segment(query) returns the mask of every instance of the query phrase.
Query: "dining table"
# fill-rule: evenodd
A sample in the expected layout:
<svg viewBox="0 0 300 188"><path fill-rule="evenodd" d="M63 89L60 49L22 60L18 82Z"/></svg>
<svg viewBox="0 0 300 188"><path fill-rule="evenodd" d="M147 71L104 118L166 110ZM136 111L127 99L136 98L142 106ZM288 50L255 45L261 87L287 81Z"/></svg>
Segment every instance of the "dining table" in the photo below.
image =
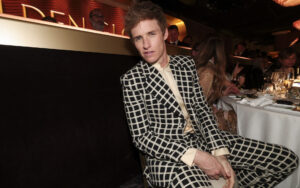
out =
<svg viewBox="0 0 300 188"><path fill-rule="evenodd" d="M224 96L219 100L218 107L227 110L234 109L237 115L237 134L241 135L241 136L266 142L281 145L287 147L300 156L300 112L295 110L295 106L291 105L281 104L276 103L272 98L265 97L268 99L264 101L264 105L257 103L258 99L242 98L232 95L234 96ZM300 168L298 168L289 176L286 179L276 186L276 188L300 188Z"/></svg>

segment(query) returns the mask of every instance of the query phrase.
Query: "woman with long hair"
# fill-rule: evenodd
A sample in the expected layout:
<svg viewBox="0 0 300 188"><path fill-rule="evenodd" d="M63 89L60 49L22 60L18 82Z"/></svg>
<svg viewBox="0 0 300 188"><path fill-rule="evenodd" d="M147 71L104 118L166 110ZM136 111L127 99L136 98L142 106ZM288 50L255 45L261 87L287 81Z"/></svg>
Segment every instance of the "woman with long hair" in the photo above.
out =
<svg viewBox="0 0 300 188"><path fill-rule="evenodd" d="M199 81L205 95L208 103L212 108L215 115L218 121L218 124L220 129L234 133L236 133L236 115L234 111L226 111L219 109L215 105L222 96L226 96L230 94L235 94L239 93L239 89L232 83L226 78L225 70L226 64L226 56L224 44L223 40L217 36L211 36L204 39L199 46L199 54L195 57L197 72L199 76Z"/></svg>

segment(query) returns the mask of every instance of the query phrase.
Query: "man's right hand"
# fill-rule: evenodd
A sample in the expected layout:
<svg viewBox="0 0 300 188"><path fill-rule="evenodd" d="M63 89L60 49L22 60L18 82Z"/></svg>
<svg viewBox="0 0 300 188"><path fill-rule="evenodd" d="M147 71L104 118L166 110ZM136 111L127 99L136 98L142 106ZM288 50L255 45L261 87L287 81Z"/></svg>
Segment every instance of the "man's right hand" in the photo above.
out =
<svg viewBox="0 0 300 188"><path fill-rule="evenodd" d="M229 175L227 174L223 166L216 158L216 157L206 152L200 151L198 150L196 153L193 163L200 168L204 173L208 175L209 178L214 179L219 179L219 177L223 177L224 179L233 178ZM229 187L230 187L233 185L231 182Z"/></svg>

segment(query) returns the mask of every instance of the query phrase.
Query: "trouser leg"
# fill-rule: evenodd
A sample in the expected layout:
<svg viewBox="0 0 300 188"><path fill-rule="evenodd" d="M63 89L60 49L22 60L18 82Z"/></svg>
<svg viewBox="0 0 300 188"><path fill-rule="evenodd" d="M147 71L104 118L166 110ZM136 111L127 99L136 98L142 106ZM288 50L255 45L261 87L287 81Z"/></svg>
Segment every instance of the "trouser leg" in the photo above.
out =
<svg viewBox="0 0 300 188"><path fill-rule="evenodd" d="M192 167L189 167L185 165L176 170L176 174L175 176L172 180L169 186L171 188L212 188L212 187L207 175L197 167L196 166Z"/></svg>
<svg viewBox="0 0 300 188"><path fill-rule="evenodd" d="M263 142L225 133L223 134L227 139L230 146L230 155L228 159L236 173L238 181L240 186L247 187L273 187L282 181L296 169L298 165L298 158L296 154L290 150L282 146L277 145Z"/></svg>

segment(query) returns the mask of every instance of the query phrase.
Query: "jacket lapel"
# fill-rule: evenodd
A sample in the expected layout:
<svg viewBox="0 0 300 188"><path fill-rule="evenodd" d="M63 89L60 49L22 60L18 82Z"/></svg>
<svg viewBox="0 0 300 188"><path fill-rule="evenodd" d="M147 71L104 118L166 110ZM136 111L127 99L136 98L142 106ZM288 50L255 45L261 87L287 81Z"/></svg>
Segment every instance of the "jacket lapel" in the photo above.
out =
<svg viewBox="0 0 300 188"><path fill-rule="evenodd" d="M193 80L189 80L187 79L192 77L192 73L188 69L184 63L179 57L178 59L175 55L175 57L171 57L170 63L170 67L172 71L172 73L174 77L177 82L178 89L182 97L186 107L187 107L187 110L190 109L191 102L190 99L192 99L193 91Z"/></svg>
<svg viewBox="0 0 300 188"><path fill-rule="evenodd" d="M178 102L177 102L173 93L161 75L158 71L158 70L149 64L145 62L142 63L142 68L144 72L145 77L144 88L146 88L146 92L148 92L154 97L171 112L172 112L178 116L183 114L182 113L179 105Z"/></svg>

